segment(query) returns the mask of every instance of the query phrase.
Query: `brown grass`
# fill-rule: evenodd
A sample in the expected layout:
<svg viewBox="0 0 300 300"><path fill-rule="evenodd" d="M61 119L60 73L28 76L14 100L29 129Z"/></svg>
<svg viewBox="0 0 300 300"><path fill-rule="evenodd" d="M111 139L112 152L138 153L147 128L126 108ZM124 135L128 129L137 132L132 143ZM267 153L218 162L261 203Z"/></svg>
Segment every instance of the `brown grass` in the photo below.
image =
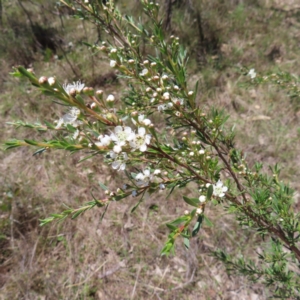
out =
<svg viewBox="0 0 300 300"><path fill-rule="evenodd" d="M198 237L192 240L189 252L179 243L174 257L160 257L160 251L168 234L165 223L184 211L186 206L181 199L182 193L194 193L193 188L178 192L166 199L164 193L144 201L134 214L129 212L138 199L131 198L119 203L111 204L102 222L100 208L89 211L74 221L69 220L39 228L39 219L47 217L50 213L62 211L67 206L76 207L91 199L91 192L100 196L102 192L98 187L99 180L114 189L122 184L122 179L98 158L78 164L81 155L50 151L38 156L32 156L33 149L24 148L0 153L0 299L216 299L266 299L269 294L268 290L259 285L253 286L245 278L229 277L221 264L210 256L210 251L217 248L224 248L232 254L255 257L255 251L259 250L261 241L254 232L238 228L233 216L227 214L219 207L210 206L207 210L207 215L214 223L213 227L203 226ZM207 54L206 64L199 66L195 55L190 58L190 84L201 78L199 105L215 105L225 109L230 116L228 126L236 125L237 144L247 155L250 162L264 161L266 171L268 164L280 163L283 167L282 178L299 191L300 160L299 129L299 113L287 95L270 85L246 90L238 85L244 80L235 67L239 64L254 67L259 72L280 68L295 74L299 68L299 37L295 28L300 26L300 17L246 2L244 8L229 0L230 14L215 1L211 1L206 12L214 16L221 12L221 17L211 19L214 24L206 23L205 28L219 28L220 45L217 64L215 54ZM50 76L55 74L61 80L83 79L109 92L117 93L125 87L124 83L102 79L111 72L99 53L94 56L78 42L86 40L94 42L95 30L87 24L65 17L65 46L71 40L76 47L67 54L72 66L63 58L44 61L42 52L36 53L32 63L37 74ZM0 130L0 141L13 137L40 137L38 133L33 133L29 130L17 130L4 123L18 118L29 121L58 119L64 109L52 104L50 99L41 96L23 80L16 80L7 75L10 70L11 59L0 58L2 66L0 81L1 92L0 115L4 130ZM193 37L193 25L176 26L177 16L174 12L174 30L180 34L180 29L188 36ZM280 45L279 54L273 59L268 55L276 45ZM57 20L52 24L58 28L61 21ZM75 78L74 70L80 74L82 78ZM296 207L299 200L299 192L295 197ZM157 210L150 209L154 203L158 206ZM184 16L190 16L187 9Z"/></svg>

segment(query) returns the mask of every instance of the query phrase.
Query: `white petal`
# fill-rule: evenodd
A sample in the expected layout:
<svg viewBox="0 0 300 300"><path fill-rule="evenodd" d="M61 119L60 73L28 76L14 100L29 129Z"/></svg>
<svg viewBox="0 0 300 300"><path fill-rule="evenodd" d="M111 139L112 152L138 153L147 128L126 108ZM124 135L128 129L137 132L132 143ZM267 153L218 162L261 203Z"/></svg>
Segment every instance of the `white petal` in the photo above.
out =
<svg viewBox="0 0 300 300"><path fill-rule="evenodd" d="M120 153L122 150L122 149L120 145L116 145L113 147L113 151L116 153Z"/></svg>
<svg viewBox="0 0 300 300"><path fill-rule="evenodd" d="M122 126L116 126L114 130L115 133L119 133L119 132L123 131L123 130Z"/></svg>
<svg viewBox="0 0 300 300"><path fill-rule="evenodd" d="M121 161L117 160L118 161L114 161L112 164L112 168L114 169L118 169L120 167Z"/></svg>
<svg viewBox="0 0 300 300"><path fill-rule="evenodd" d="M139 129L138 127L138 133L140 136L144 136L146 132L146 131L144 127L140 127Z"/></svg>
<svg viewBox="0 0 300 300"><path fill-rule="evenodd" d="M140 146L139 150L142 152L144 152L148 149L147 148L146 144L142 144L144 145Z"/></svg>
<svg viewBox="0 0 300 300"><path fill-rule="evenodd" d="M125 128L124 126L124 133L125 131L128 135L129 134L133 131L132 130L130 127L126 126Z"/></svg>
<svg viewBox="0 0 300 300"><path fill-rule="evenodd" d="M126 164L124 163L122 164L121 164L119 169L123 171L124 170L126 169Z"/></svg>
<svg viewBox="0 0 300 300"><path fill-rule="evenodd" d="M216 187L222 187L223 185L222 181L219 180L216 184Z"/></svg>

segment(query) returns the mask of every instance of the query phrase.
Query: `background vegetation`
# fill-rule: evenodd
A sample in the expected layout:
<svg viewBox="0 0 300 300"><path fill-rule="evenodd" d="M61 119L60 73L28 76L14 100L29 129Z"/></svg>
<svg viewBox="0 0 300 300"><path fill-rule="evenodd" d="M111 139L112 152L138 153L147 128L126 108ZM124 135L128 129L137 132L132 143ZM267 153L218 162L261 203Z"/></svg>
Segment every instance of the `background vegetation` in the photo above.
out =
<svg viewBox="0 0 300 300"><path fill-rule="evenodd" d="M134 213L130 214L134 201L127 200L117 206L111 205L104 220L100 221L101 211L92 210L75 220L39 228L39 220L68 206L74 207L89 200L92 192L101 193L98 182L120 185L117 174L103 164L99 158L77 164L81 156L48 151L34 157L31 148L0 153L0 299L266 299L270 292L258 284L254 286L245 279L228 276L222 264L210 256L210 251L220 247L235 255L253 256L261 248L255 232L238 230L233 217L213 207L207 212L214 225L202 227L200 236L193 239L189 253L179 245L175 257L160 257L160 251L169 232L163 224L187 208L178 193L167 199L163 197L150 199ZM292 1L255 1L188 0L184 1L161 1L166 31L180 38L189 53L189 76L191 85L200 78L199 105L223 107L231 117L228 125L236 126L238 147L243 149L250 161L262 161L266 167L277 162L283 167L282 178L299 192L300 142L300 100L287 89L280 89L276 80L271 84L251 85L246 69L254 68L260 76L283 72L295 73L294 82L298 86L300 43L300 7ZM13 136L32 137L32 132L25 129L17 130L5 123L19 119L30 121L59 119L64 109L51 103L50 99L42 96L26 82L9 76L12 66L19 65L34 69L35 74L49 76L56 74L61 80L71 81L80 79L88 85L117 95L126 86L109 67L109 62L103 59L101 53L92 53L83 42L97 43L106 37L102 30L72 17L72 13L54 1L2 1L0 42L0 117L4 130L0 130L0 140L3 141ZM120 1L116 3L121 11L139 17L141 12L138 1ZM299 210L299 194L295 194L295 210Z"/></svg>

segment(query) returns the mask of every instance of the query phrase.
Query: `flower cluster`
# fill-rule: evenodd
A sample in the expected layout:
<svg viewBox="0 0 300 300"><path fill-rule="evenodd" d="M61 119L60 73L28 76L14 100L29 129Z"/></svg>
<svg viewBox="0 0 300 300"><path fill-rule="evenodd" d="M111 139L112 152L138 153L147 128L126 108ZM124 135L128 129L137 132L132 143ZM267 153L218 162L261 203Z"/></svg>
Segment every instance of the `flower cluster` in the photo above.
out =
<svg viewBox="0 0 300 300"><path fill-rule="evenodd" d="M158 175L162 172L158 169L154 170L154 171L151 175L151 171L149 169L145 169L144 171L137 174L135 178L136 181L138 186L142 186L141 187L149 185L149 183L154 182L159 182L160 180L160 178L156 176ZM163 188L161 184L160 187L161 188Z"/></svg>
<svg viewBox="0 0 300 300"><path fill-rule="evenodd" d="M173 108L174 104L178 106L184 105L184 100L180 98L172 98L170 102L158 105L157 108L157 110L161 112L162 111ZM168 100L170 97L169 93L167 92L163 94L163 99Z"/></svg>
<svg viewBox="0 0 300 300"><path fill-rule="evenodd" d="M116 126L113 132L109 135L100 135L98 138L99 141L94 144L100 148L112 146L112 149L109 154L110 158L114 160L112 164L113 169L122 170L126 169L126 162L128 158L127 152L139 151L144 152L147 150L147 147L150 143L151 139L151 135L147 133L145 127L139 127L136 133L131 127L127 126ZM150 120L144 118L144 116L139 116L139 123L146 124L151 124Z"/></svg>
<svg viewBox="0 0 300 300"><path fill-rule="evenodd" d="M76 93L76 92L79 93L82 91L85 85L84 83L81 83L81 81L76 81L78 82L73 82L73 84L63 84L63 87L66 93L70 95Z"/></svg>
<svg viewBox="0 0 300 300"><path fill-rule="evenodd" d="M63 126L61 125L65 125L65 126L69 124L73 126L73 127L77 127L82 123L76 119L80 116L80 111L78 108L74 107L72 107L67 114L65 114L62 118L61 117L57 123L56 127L54 128L59 129Z"/></svg>

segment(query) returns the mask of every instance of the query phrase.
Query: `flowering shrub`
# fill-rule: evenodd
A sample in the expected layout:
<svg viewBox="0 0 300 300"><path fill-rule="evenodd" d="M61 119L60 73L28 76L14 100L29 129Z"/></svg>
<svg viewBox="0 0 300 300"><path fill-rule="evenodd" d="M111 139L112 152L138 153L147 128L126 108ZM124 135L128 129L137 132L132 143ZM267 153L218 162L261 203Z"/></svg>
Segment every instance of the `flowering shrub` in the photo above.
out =
<svg viewBox="0 0 300 300"><path fill-rule="evenodd" d="M52 96L63 105L69 106L68 111L56 123L48 121L43 124L31 124L19 122L13 124L40 130L55 132L55 139L46 141L24 140L15 139L7 142L7 149L29 145L38 147L37 154L49 148L71 151L87 151L90 159L97 155L101 155L107 163L122 176L126 177L126 183L114 191L102 184L106 197L99 199L95 198L82 207L66 210L60 213L52 214L40 223L44 225L55 220L62 220L69 216L74 218L94 207L107 207L111 201L119 201L127 197L136 197L138 200L134 210L140 205L145 197L160 191L170 194L177 188L182 188L193 182L197 184L198 189L194 191L194 197L183 196L183 200L191 207L167 225L170 233L161 253L167 255L173 252L177 238L182 237L185 245L189 249L189 239L198 234L205 216L205 210L212 205L220 205L225 209L235 214L240 225L255 229L265 239L272 245L258 254L263 263L257 266L250 260L243 258L235 260L221 250L214 251L214 256L223 261L230 272L244 274L254 281L260 280L268 285L272 284L276 286L275 294L281 297L289 297L298 293L300 286L297 276L291 271L293 267L298 268L300 258L298 214L292 211L293 191L279 180L280 171L277 166L273 167L271 176L263 173L261 163L249 166L242 153L234 144L234 132L225 126L227 117L224 112L213 107L209 110L201 106L197 98L197 85L193 88L188 87L186 69L186 53L175 36L166 37L162 29L158 4L146 0L141 1L146 16L151 22L151 27L147 27L142 23L136 23L130 16L123 17L110 0L105 4L100 1L61 1L84 19L99 24L104 27L109 35L108 40L99 45L89 45L95 51L101 51L106 55L109 66L117 71L120 77L127 81L130 86L119 101L112 95L106 95L104 91L87 87L79 81L72 84L62 84L54 77L49 78L43 77L37 78L33 71L20 67L15 69L14 76L25 77L44 94ZM140 50L142 41L149 45L150 52L155 54L144 57ZM251 69L248 74L252 81L257 79L255 70Z"/></svg>

